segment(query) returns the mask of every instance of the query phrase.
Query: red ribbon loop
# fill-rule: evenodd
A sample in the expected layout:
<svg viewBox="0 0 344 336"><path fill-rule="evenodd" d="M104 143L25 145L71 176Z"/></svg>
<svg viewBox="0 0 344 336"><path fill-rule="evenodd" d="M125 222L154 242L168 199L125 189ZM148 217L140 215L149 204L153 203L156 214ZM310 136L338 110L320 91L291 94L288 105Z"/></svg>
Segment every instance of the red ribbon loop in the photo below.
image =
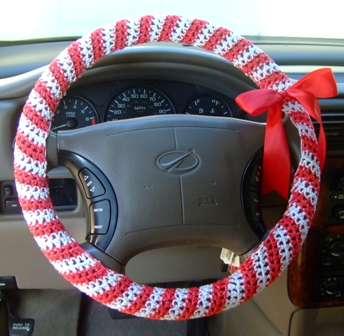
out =
<svg viewBox="0 0 344 336"><path fill-rule="evenodd" d="M338 95L336 83L331 69L327 68L314 71L305 76L282 93L269 89L262 89L245 92L236 98L236 102L241 108L252 116L256 116L268 110L268 113L264 143L263 176L262 194L275 190L284 198L288 200L290 175L290 154L287 140L283 126L282 117L282 107L284 100L288 97L297 100L304 108L309 115L319 123L320 127L318 142L319 145L317 155L319 159L321 169L323 168L326 154L326 140L321 118L321 111L317 98L329 98Z"/></svg>

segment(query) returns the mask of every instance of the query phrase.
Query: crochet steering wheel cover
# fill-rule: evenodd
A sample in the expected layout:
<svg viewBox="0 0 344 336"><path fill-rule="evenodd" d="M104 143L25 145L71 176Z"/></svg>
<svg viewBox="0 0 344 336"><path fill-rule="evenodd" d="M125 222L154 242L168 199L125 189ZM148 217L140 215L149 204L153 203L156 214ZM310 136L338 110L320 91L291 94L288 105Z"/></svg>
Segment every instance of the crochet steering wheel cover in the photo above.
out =
<svg viewBox="0 0 344 336"><path fill-rule="evenodd" d="M82 248L68 233L59 219L49 196L46 155L46 142L52 119L58 104L72 83L99 60L109 54L127 47L144 43L161 41L182 43L200 47L213 52L228 60L249 77L261 88L282 92L291 86L290 80L267 55L247 40L225 28L215 26L205 21L176 16L146 16L134 19L123 20L96 30L73 43L53 61L38 80L30 94L21 115L16 137L14 166L17 191L25 219L36 241L45 255L58 272L82 292L111 308L117 309L122 312L152 319L182 320L209 316L244 303L273 282L286 268L296 255L306 237L316 209L320 183L320 169L317 154L317 140L310 117L299 103L287 97L283 105L283 111L292 121L298 129L301 140L301 157L298 168L295 173L287 207L281 219L270 232L268 236L233 275L208 285L191 288L166 289L137 284L125 276L107 268Z"/></svg>

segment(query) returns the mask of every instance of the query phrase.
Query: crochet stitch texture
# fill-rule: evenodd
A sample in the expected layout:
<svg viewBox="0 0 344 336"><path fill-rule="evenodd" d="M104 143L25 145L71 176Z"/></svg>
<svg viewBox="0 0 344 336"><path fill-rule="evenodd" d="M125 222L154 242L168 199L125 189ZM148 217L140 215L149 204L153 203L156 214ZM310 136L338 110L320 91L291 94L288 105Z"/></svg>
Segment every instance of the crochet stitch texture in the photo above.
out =
<svg viewBox="0 0 344 336"><path fill-rule="evenodd" d="M21 116L16 138L14 167L16 184L24 216L35 239L42 251L59 273L80 290L101 303L125 313L152 319L181 320L209 316L243 303L268 286L282 273L297 253L306 237L315 212L318 198L320 174L319 161L317 157L317 141L310 117L299 103L289 98L283 103L283 111L292 121L298 129L301 140L301 160L295 174L287 208L282 218L270 232L268 236L232 276L208 285L192 288L163 289L135 283L125 276L107 268L80 247L76 241L70 236L57 216L49 196L46 157L46 142L52 119L58 104L72 83L76 81L86 69L108 54L127 47L148 42L168 41L193 45L213 52L228 60L249 77L261 88L270 89L282 92L292 85L290 80L268 56L246 39L225 28L215 26L205 21L186 18L179 16L146 16L134 19L123 20L96 30L75 42L58 56L43 73L30 94Z"/></svg>

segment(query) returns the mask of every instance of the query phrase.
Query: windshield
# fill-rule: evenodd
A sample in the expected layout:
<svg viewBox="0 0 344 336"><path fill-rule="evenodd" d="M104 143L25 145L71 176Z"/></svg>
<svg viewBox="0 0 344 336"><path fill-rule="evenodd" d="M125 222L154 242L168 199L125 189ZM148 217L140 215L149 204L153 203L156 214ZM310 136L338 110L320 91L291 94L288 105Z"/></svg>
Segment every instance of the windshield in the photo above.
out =
<svg viewBox="0 0 344 336"><path fill-rule="evenodd" d="M177 14L207 20L214 24L228 28L241 35L269 36L310 37L343 38L342 19L342 12L339 7L341 2L337 0L290 0L286 1L264 0L176 0L169 1L155 0L135 0L119 2L112 0L100 0L96 1L86 0L11 0L2 4L0 27L0 37L3 41L76 36L80 36L92 31L96 28L121 19L150 14Z"/></svg>

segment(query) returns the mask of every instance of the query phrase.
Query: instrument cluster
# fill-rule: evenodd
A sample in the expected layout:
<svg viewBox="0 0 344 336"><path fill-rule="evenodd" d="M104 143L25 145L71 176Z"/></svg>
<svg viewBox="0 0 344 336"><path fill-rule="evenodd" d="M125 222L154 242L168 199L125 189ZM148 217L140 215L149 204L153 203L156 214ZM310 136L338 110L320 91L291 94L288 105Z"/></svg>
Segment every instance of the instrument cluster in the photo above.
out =
<svg viewBox="0 0 344 336"><path fill-rule="evenodd" d="M90 84L71 89L58 106L52 124L52 131L69 130L90 126L103 122L114 121L157 115L178 114L190 114L208 116L243 118L242 112L231 98L213 90L195 84L171 81L142 80L140 81L119 81Z"/></svg>

